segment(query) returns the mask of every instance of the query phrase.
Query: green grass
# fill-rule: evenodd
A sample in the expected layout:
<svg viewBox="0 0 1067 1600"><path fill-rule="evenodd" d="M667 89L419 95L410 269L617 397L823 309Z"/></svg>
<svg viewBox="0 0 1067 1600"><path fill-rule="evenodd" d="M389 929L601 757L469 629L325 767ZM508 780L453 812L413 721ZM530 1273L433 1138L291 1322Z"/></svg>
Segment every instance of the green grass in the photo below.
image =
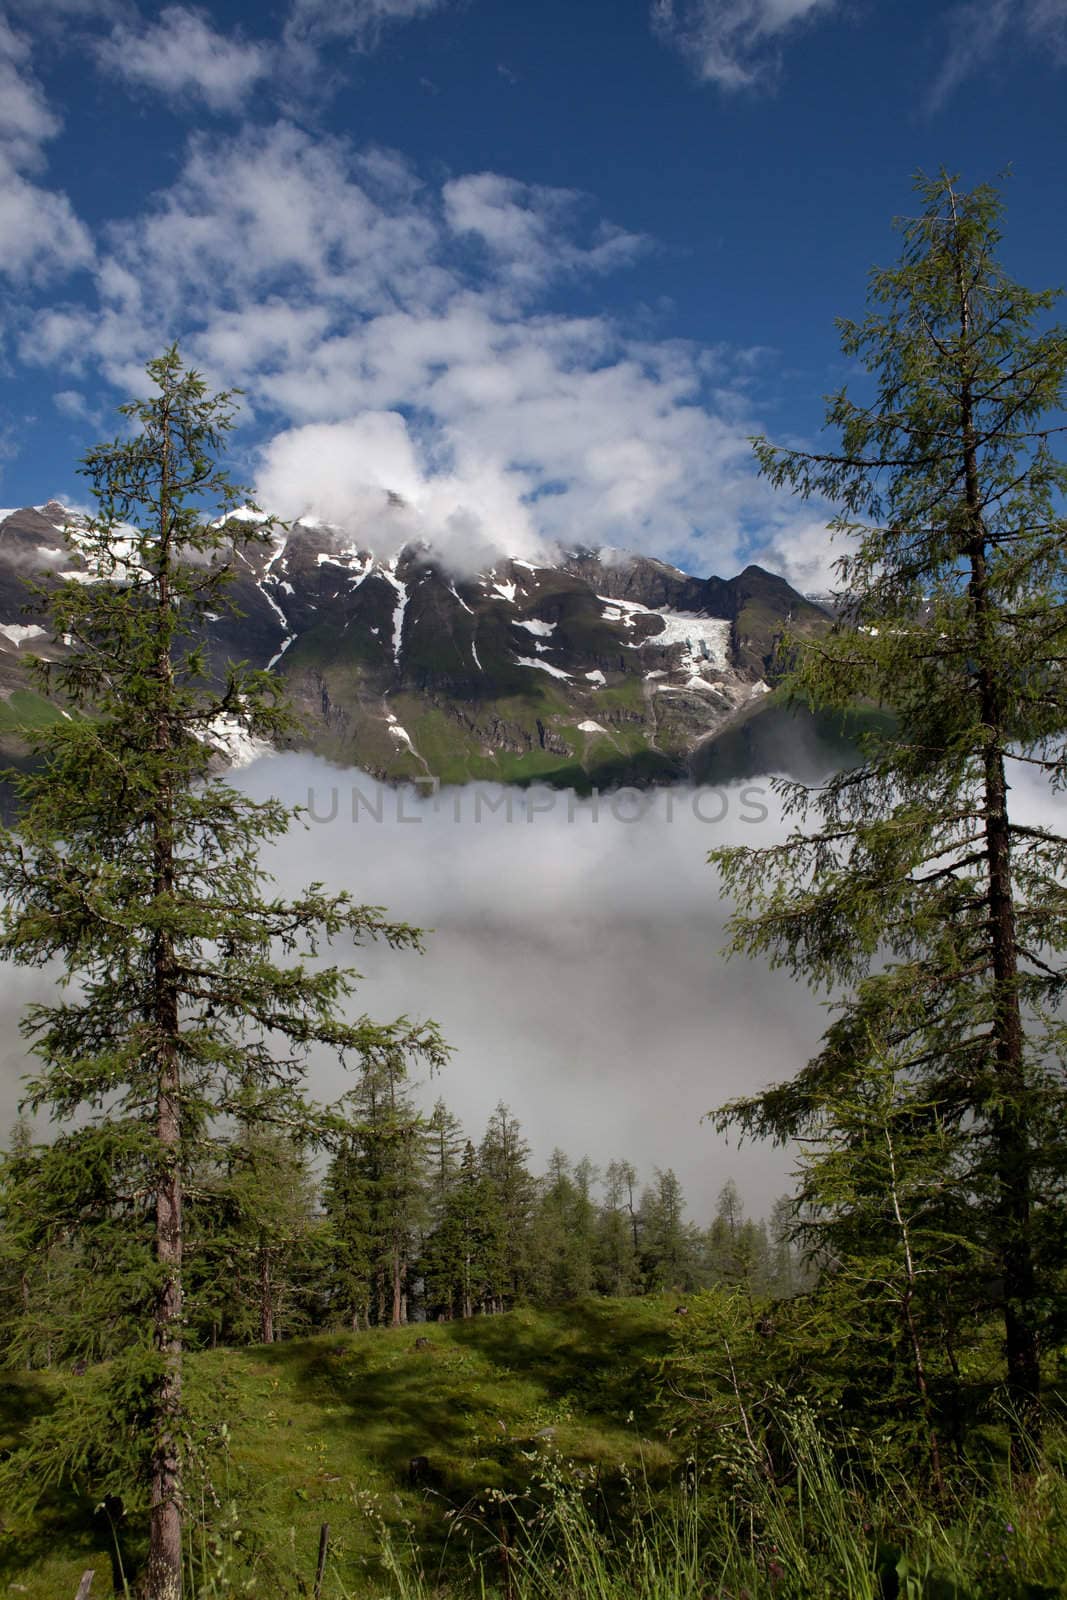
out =
<svg viewBox="0 0 1067 1600"><path fill-rule="evenodd" d="M198 1390L227 1392L232 1413L230 1461L214 1475L220 1506L212 1515L225 1523L232 1502L239 1551L259 1546L254 1594L296 1598L313 1574L320 1524L331 1523L331 1569L323 1600L381 1593L383 1529L396 1541L416 1540L427 1569L467 1569L469 1536L456 1533L454 1513L483 1503L485 1494L525 1493L548 1459L558 1455L608 1484L643 1470L656 1479L669 1476L673 1454L652 1436L651 1363L666 1347L672 1312L664 1299L585 1303L557 1313L524 1312L457 1323L318 1337L307 1341L202 1353L190 1359ZM33 1518L11 1523L0 1538L0 1592L31 1600L72 1600L82 1570L96 1566L93 1600L110 1594L111 1564L105 1528L94 1523L92 1485L50 1495ZM11 1381L0 1393L0 1441L9 1448L31 1414L74 1377L47 1375ZM408 1482L414 1456L427 1457L430 1477L423 1487ZM428 1352L414 1349L420 1334L431 1340Z"/></svg>
<svg viewBox="0 0 1067 1600"><path fill-rule="evenodd" d="M202 1353L189 1359L191 1391L224 1399L231 1434L227 1454L213 1467L211 1493L189 1505L191 1600L296 1600L311 1593L320 1525L330 1524L330 1555L322 1600L824 1600L1047 1600L1067 1596L1067 1477L1055 1466L1013 1484L1005 1465L988 1465L938 1507L922 1499L905 1471L888 1467L878 1477L823 1444L802 1404L790 1403L782 1413L779 1478L772 1482L740 1439L716 1445L694 1494L684 1483L685 1446L662 1435L655 1400L657 1367L676 1325L671 1300L582 1301L565 1309ZM112 1594L113 1569L106 1520L94 1514L93 1486L49 1493L32 1517L7 1519L0 1537L0 1593L35 1600L72 1600L83 1570L96 1568L92 1600ZM0 1447L9 1448L32 1417L77 1377L40 1373L0 1387ZM413 1457L426 1457L426 1479L413 1486L408 1472ZM125 1537L128 1566L135 1566L139 1548Z"/></svg>
<svg viewBox="0 0 1067 1600"><path fill-rule="evenodd" d="M59 707L34 691L26 689L15 689L8 698L0 701L0 733L18 733L24 729L34 729L52 725L62 720L63 714Z"/></svg>

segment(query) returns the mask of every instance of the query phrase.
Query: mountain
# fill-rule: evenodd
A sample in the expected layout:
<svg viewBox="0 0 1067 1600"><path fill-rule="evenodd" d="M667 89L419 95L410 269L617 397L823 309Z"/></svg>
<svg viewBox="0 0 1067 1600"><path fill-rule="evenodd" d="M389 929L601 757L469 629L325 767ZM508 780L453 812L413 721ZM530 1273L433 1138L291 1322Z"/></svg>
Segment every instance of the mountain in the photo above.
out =
<svg viewBox="0 0 1067 1600"><path fill-rule="evenodd" d="M574 549L549 565L508 558L476 576L456 577L428 549L409 546L396 556L380 559L339 528L304 518L248 558L232 590L240 615L212 618L204 638L213 665L240 658L280 674L303 720L301 746L387 780L542 782L579 787L675 780L715 769L714 748L753 748L739 730L762 724L772 706L773 654L783 629L814 634L830 625L826 611L756 565L732 579L696 578L653 558L609 550ZM55 502L0 514L0 743L10 760L24 751L18 728L62 713L26 687L25 655L64 652L26 609L25 575L43 572L92 579L78 548L78 517ZM220 745L232 759L240 755L220 729Z"/></svg>

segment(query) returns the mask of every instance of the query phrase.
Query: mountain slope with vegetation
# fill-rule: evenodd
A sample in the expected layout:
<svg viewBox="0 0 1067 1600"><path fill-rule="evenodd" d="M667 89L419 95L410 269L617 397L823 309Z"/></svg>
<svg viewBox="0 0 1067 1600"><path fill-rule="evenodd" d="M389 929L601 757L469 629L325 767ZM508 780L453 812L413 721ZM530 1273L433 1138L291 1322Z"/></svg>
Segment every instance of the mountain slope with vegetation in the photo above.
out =
<svg viewBox="0 0 1067 1600"><path fill-rule="evenodd" d="M755 708L775 678L775 651L784 629L808 637L829 626L826 612L756 565L730 580L693 578L658 560L611 551L573 551L551 565L504 559L489 571L463 577L453 574L426 549L408 546L393 557L377 557L339 528L304 518L247 555L231 590L240 615L211 618L203 637L208 659L219 675L236 659L280 674L303 722L299 742L316 753L386 780L540 782L582 789L689 777L728 730ZM9 513L0 523L0 741L8 758L22 754L18 728L59 712L27 689L21 658L33 652L61 656L65 645L50 637L27 604L26 575L74 573L92 579L79 547L79 518L56 502Z"/></svg>

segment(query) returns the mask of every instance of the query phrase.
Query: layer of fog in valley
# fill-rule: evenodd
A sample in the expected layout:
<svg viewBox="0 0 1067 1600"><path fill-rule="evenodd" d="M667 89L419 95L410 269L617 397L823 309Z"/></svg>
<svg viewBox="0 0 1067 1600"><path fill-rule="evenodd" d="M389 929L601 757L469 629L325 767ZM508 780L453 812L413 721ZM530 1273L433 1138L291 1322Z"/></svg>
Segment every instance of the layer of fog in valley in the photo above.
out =
<svg viewBox="0 0 1067 1600"><path fill-rule="evenodd" d="M706 852L722 842L768 842L783 832L767 779L727 789L628 791L584 801L566 792L471 785L438 793L382 786L361 774L298 755L257 761L233 780L257 798L271 793L309 808L308 821L272 853L271 869L288 891L313 878L429 930L422 956L365 946L358 953L360 1007L381 1020L401 1012L437 1020L454 1053L445 1071L419 1092L427 1107L440 1094L476 1139L498 1099L518 1115L540 1167L556 1144L599 1165L626 1156L649 1178L655 1165L677 1170L695 1221L710 1217L721 1183L733 1175L751 1212L763 1213L788 1183L791 1154L767 1147L730 1145L700 1119L712 1106L792 1073L809 1055L827 1021L822 1004L786 975L755 962L722 960L727 914ZM329 1096L344 1089L344 1073L324 1058L313 1067L316 1093Z"/></svg>
<svg viewBox="0 0 1067 1600"><path fill-rule="evenodd" d="M724 1179L734 1177L750 1213L763 1214L789 1183L791 1151L723 1139L701 1117L721 1102L789 1076L811 1055L828 1020L824 1000L764 961L724 960L729 912L706 852L722 843L770 844L786 832L769 778L719 789L679 787L578 799L573 793L476 785L439 792L388 786L306 755L267 756L228 776L253 798L275 795L309 813L267 856L267 865L285 893L316 879L427 930L424 954L340 944L333 955L363 973L353 1009L384 1021L402 1013L437 1021L454 1053L444 1072L417 1092L427 1110L440 1094L477 1141L496 1102L504 1100L521 1121L539 1170L556 1144L601 1166L615 1157L629 1158L648 1179L656 1166L676 1169L695 1221L707 1220ZM0 1122L12 1123L31 1063L16 1024L27 1002L54 997L57 969L28 970L6 965L0 1017ZM1013 811L1021 820L1061 827L1065 800L1027 770L1013 774ZM322 1101L340 1096L349 1080L335 1059L316 1054L310 1065L311 1090Z"/></svg>

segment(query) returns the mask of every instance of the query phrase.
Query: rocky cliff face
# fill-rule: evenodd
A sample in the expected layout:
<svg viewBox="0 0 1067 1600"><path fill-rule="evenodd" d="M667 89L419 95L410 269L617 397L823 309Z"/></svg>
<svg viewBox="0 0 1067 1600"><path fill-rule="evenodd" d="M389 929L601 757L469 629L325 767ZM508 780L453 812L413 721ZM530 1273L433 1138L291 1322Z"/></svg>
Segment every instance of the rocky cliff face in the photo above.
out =
<svg viewBox="0 0 1067 1600"><path fill-rule="evenodd" d="M301 742L318 753L386 779L540 781L579 786L677 779L699 770L716 738L759 713L769 688L775 644L784 627L808 633L828 626L827 614L773 575L751 566L735 579L695 578L657 560L611 551L574 550L550 566L509 559L476 576L455 577L428 550L409 547L395 557L380 560L337 528L303 519L250 559L233 589L240 616L212 619L205 637L213 663L246 658L282 675L305 724ZM0 523L0 740L17 755L20 726L60 713L27 691L22 657L63 651L26 609L25 575L85 572L77 544L77 519L55 503L9 513Z"/></svg>

